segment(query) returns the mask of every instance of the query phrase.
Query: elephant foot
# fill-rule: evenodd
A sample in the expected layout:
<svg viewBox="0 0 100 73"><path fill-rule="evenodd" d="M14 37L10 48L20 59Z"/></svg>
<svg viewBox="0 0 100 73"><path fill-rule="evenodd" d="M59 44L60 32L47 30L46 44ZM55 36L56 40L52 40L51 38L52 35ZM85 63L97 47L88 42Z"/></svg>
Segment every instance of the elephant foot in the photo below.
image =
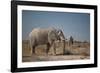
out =
<svg viewBox="0 0 100 73"><path fill-rule="evenodd" d="M37 53L32 53L33 56L37 55L35 54Z"/></svg>
<svg viewBox="0 0 100 73"><path fill-rule="evenodd" d="M48 50L46 53L46 56L49 56L50 54Z"/></svg>
<svg viewBox="0 0 100 73"><path fill-rule="evenodd" d="M54 51L53 55L56 56L56 49L55 52Z"/></svg>
<svg viewBox="0 0 100 73"><path fill-rule="evenodd" d="M54 56L56 56L56 53L51 54Z"/></svg>

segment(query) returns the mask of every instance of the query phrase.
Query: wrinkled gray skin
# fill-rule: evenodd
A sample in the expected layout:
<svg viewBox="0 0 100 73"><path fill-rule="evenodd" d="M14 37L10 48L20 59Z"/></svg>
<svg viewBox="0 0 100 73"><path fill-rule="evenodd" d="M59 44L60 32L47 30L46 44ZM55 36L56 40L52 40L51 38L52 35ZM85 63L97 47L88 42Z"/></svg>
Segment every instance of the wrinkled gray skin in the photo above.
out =
<svg viewBox="0 0 100 73"><path fill-rule="evenodd" d="M35 53L35 48L36 46L46 44L47 46L46 54L47 52L47 55L50 48L54 43L55 41L59 40L60 41L64 41L65 39L65 38L62 31L60 30L58 30L54 28L44 28L46 29L39 28L35 28L30 32L29 37L30 45L33 53Z"/></svg>

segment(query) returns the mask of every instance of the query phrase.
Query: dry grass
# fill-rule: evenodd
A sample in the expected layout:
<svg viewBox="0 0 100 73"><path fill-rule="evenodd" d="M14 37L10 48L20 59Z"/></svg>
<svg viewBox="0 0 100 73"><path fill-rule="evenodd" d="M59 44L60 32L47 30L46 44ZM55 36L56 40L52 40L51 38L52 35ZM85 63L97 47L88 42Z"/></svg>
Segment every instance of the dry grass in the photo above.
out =
<svg viewBox="0 0 100 73"><path fill-rule="evenodd" d="M27 62L36 61L46 61L61 60L66 60L81 59L89 59L90 51L90 44L88 43L75 43L71 46L69 48L68 43L67 41L65 44L65 50L63 53L63 43L62 42L58 43L60 42L56 42L56 56L54 52L53 45L50 49L48 55L46 53L46 47L47 49L46 45L40 45L35 48L35 55L33 55L31 49L27 40L23 40L25 41L22 41L22 58L23 62L29 61Z"/></svg>
<svg viewBox="0 0 100 73"><path fill-rule="evenodd" d="M27 40L23 40L25 41L22 41L22 56L31 56L32 55L31 50L31 49Z"/></svg>

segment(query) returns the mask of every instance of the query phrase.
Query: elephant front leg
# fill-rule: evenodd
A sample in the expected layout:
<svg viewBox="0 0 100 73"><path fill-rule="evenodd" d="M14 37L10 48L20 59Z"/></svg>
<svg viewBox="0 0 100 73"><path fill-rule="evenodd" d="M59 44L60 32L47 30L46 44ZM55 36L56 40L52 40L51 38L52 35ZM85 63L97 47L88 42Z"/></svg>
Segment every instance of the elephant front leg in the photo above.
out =
<svg viewBox="0 0 100 73"><path fill-rule="evenodd" d="M65 40L63 40L63 56L65 53Z"/></svg>
<svg viewBox="0 0 100 73"><path fill-rule="evenodd" d="M54 53L55 56L56 54L56 48L55 43L53 43Z"/></svg>
<svg viewBox="0 0 100 73"><path fill-rule="evenodd" d="M53 42L50 47L50 49L52 49L52 51L51 51L52 55L56 55L56 47L54 42Z"/></svg>

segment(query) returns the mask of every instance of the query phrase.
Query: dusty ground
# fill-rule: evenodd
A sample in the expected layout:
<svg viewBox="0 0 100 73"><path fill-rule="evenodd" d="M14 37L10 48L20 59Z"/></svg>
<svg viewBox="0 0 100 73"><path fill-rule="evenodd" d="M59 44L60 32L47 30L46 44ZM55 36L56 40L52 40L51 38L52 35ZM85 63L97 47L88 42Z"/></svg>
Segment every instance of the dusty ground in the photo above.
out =
<svg viewBox="0 0 100 73"><path fill-rule="evenodd" d="M54 50L51 46L51 50L50 48L49 52L47 56L46 49L46 45L41 45L37 46L35 50L35 54L32 53L29 45L28 41L25 41L25 40L21 43L23 44L22 47L22 61L24 62L28 62L43 61L51 61L66 60L74 60L85 59L89 59L90 57L90 47L89 43L75 43L69 47L67 41L65 45L65 50L63 53L63 47L62 49L63 45L62 43L56 43L56 53L55 55Z"/></svg>
<svg viewBox="0 0 100 73"><path fill-rule="evenodd" d="M52 56L33 56L35 55L28 57L23 57L23 62L30 62L43 61L53 61L66 60L77 60L81 59L86 60L84 59L89 59L89 56L75 55L66 55Z"/></svg>

